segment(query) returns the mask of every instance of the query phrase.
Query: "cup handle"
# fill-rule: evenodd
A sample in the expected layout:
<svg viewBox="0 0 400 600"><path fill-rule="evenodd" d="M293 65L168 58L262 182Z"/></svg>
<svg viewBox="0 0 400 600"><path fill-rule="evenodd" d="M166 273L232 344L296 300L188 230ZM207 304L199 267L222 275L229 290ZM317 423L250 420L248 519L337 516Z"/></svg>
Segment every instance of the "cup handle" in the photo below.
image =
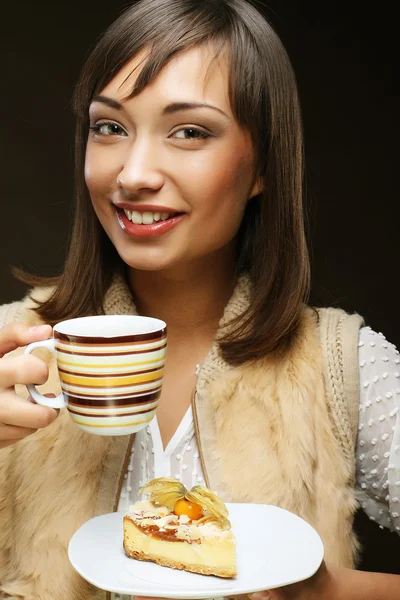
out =
<svg viewBox="0 0 400 600"><path fill-rule="evenodd" d="M31 396L37 403L41 405L46 406L57 409L65 408L66 404L62 393L54 398L48 398L39 393L36 388L35 384L25 384ZM27 345L24 351L24 354L29 354L35 349L40 348L44 348L51 352L55 355L55 349L54 340L55 339L51 338L46 340L35 342Z"/></svg>

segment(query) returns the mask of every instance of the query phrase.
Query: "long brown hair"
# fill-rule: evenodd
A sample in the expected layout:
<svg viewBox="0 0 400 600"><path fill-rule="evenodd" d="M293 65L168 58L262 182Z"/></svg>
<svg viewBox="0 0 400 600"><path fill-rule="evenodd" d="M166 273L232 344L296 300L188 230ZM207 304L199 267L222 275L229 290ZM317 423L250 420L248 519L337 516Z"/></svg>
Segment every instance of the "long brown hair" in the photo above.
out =
<svg viewBox="0 0 400 600"><path fill-rule="evenodd" d="M240 364L250 359L258 358L290 342L296 330L309 288L309 261L304 229L302 193L303 185L303 152L301 119L295 77L285 49L270 24L251 3L245 0L139 0L119 17L102 36L83 67L74 95L74 110L76 115L75 214L64 271L58 278L24 278L31 285L56 283L55 291L49 299L35 308L43 319L51 324L66 318L103 312L103 299L113 272L122 262L94 213L84 179L84 161L89 122L88 112L91 101L129 60L145 48L151 48L130 97L140 93L172 58L191 47L212 44L217 55L223 48L230 48L230 99L233 112L238 122L251 133L255 151L257 172L263 181L263 192L248 203L238 237L238 271L248 271L253 287L252 302L244 319L238 320L235 329L219 343L225 359L232 364Z"/></svg>

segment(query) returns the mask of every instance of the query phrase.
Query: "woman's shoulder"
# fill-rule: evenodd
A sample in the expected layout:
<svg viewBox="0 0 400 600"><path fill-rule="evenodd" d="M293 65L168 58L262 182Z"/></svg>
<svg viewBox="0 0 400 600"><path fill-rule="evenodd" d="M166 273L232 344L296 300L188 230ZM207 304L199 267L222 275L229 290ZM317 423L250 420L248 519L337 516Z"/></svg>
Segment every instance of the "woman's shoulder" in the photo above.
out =
<svg viewBox="0 0 400 600"><path fill-rule="evenodd" d="M42 324L42 320L38 314L33 309L37 306L37 302L42 302L48 299L54 291L54 286L46 286L42 287L36 287L29 290L25 296L20 300L0 305L0 329L9 323L17 321L30 325Z"/></svg>
<svg viewBox="0 0 400 600"><path fill-rule="evenodd" d="M358 312L350 312L338 307L322 307L308 306L307 308L314 311L317 315L319 325L324 325L330 329L334 328L342 330L346 328L354 328L358 331L365 324L364 319Z"/></svg>
<svg viewBox="0 0 400 600"><path fill-rule="evenodd" d="M351 313L341 308L333 307L307 307L309 311L313 311L316 316L315 320L320 331L320 336L331 344L342 347L345 344L357 347L357 354L364 345L368 345L372 348L376 348L376 353L385 360L385 351L389 346L397 352L395 345L388 341L383 333L377 331L365 322L365 318L356 312Z"/></svg>
<svg viewBox="0 0 400 600"><path fill-rule="evenodd" d="M365 325L364 318L357 312L352 313L336 307L324 307L306 306L303 315L303 321L310 323L317 331L322 349L325 354L337 356L343 354L348 358L356 359L360 331Z"/></svg>

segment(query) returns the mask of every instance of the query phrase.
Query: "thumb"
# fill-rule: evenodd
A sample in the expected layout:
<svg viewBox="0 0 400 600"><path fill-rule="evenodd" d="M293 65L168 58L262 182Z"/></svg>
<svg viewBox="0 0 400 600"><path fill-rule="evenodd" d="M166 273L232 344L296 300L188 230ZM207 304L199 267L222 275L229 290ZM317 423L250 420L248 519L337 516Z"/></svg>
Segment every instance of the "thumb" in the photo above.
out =
<svg viewBox="0 0 400 600"><path fill-rule="evenodd" d="M280 588L272 590L267 590L254 593L249 595L250 600L285 600L286 598L285 592Z"/></svg>

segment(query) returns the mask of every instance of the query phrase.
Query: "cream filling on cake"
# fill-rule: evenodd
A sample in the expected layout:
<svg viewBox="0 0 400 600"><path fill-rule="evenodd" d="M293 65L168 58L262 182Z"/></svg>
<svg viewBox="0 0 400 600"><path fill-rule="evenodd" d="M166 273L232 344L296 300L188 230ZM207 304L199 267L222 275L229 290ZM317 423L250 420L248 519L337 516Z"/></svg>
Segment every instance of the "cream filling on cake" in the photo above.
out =
<svg viewBox="0 0 400 600"><path fill-rule="evenodd" d="M167 541L147 534L128 517L123 520L125 533L124 540L125 549L129 554L140 553L151 559L160 559L166 562L170 561L190 567L191 565L204 566L206 570L213 569L225 571L233 576L236 572L235 541L231 532L222 532L226 534L222 540L220 536L202 537L199 542L177 541Z"/></svg>
<svg viewBox="0 0 400 600"><path fill-rule="evenodd" d="M222 529L214 522L209 522L197 524L197 521L192 521L185 515L178 516L170 512L166 506L156 506L148 500L143 500L132 505L127 515L134 523L140 527L158 527L161 532L168 530L174 530L177 538L182 540L191 541L218 538L218 540L222 540L230 536L233 537L230 530Z"/></svg>

